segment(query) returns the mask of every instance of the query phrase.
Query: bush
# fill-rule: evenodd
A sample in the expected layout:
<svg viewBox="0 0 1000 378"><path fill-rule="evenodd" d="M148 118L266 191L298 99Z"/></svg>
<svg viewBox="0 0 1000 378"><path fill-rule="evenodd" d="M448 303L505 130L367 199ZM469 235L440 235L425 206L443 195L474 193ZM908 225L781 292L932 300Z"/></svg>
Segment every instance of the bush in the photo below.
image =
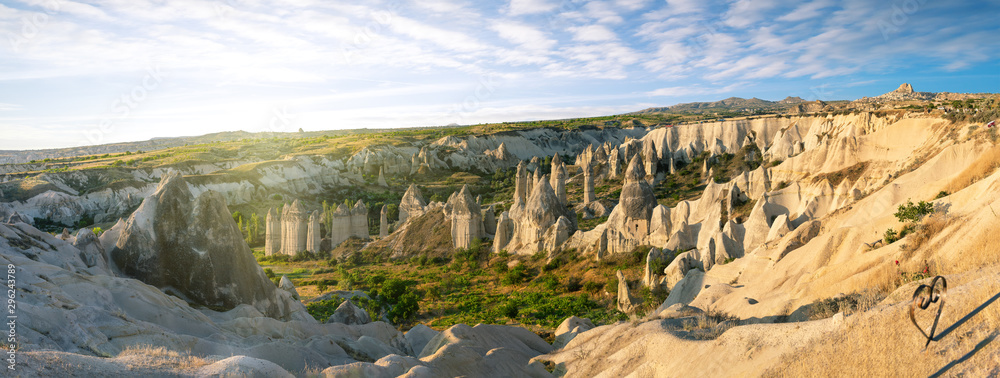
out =
<svg viewBox="0 0 1000 378"><path fill-rule="evenodd" d="M390 321L394 324L399 325L411 322L419 311L419 297L414 292L407 292L399 297L397 302L387 314Z"/></svg>
<svg viewBox="0 0 1000 378"><path fill-rule="evenodd" d="M581 278L573 276L567 279L566 288L566 292L576 292L580 290L583 286L581 283Z"/></svg>
<svg viewBox="0 0 1000 378"><path fill-rule="evenodd" d="M526 266L522 263L518 263L516 266L508 270L501 278L501 283L505 285L513 285L520 284L524 282L529 278L529 274Z"/></svg>
<svg viewBox="0 0 1000 378"><path fill-rule="evenodd" d="M893 215L901 222L915 222L924 216L933 212L933 205L930 203L925 201L921 201L916 204L908 200L906 204L903 204L898 207L898 211Z"/></svg>
<svg viewBox="0 0 1000 378"><path fill-rule="evenodd" d="M332 316L336 309L344 300L337 296L330 299L306 304L307 312L319 322L324 322Z"/></svg>

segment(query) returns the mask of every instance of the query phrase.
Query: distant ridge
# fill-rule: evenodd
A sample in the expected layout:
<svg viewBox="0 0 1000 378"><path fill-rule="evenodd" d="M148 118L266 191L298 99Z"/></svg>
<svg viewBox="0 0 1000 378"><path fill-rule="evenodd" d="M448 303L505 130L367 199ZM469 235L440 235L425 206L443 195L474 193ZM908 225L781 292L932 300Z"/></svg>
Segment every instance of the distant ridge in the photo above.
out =
<svg viewBox="0 0 1000 378"><path fill-rule="evenodd" d="M791 96L779 101L772 101L755 98L746 99L737 97L732 97L717 101L709 102L699 102L685 103L664 107L653 107L638 111L632 114L666 113L668 112L679 113L706 113L717 112L721 113L732 112L747 112L748 110L762 112L786 111L791 109L795 105L806 102L803 98Z"/></svg>

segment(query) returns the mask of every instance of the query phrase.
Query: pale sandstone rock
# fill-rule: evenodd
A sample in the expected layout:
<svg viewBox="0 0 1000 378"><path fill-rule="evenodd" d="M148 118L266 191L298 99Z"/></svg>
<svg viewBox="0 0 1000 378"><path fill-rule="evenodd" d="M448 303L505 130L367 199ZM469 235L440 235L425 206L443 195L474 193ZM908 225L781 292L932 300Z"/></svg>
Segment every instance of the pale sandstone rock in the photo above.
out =
<svg viewBox="0 0 1000 378"><path fill-rule="evenodd" d="M306 244L305 250L314 254L319 252L322 239L321 235L320 216L318 211L313 211L310 215L308 221Z"/></svg>
<svg viewBox="0 0 1000 378"><path fill-rule="evenodd" d="M271 256L281 253L281 245L282 241L281 234L281 222L273 207L269 209L269 210L265 220L265 256Z"/></svg>
<svg viewBox="0 0 1000 378"><path fill-rule="evenodd" d="M281 253L287 255L293 256L299 252L306 250L307 227L305 214L306 214L297 198L291 205L287 206L282 210L282 238Z"/></svg>
<svg viewBox="0 0 1000 378"><path fill-rule="evenodd" d="M479 239L485 236L482 218L481 209L472 197L467 185L463 185L462 189L458 192L452 194L449 199L447 205L451 210L450 216L452 223L452 233L453 243L455 248L467 248L471 245L473 240Z"/></svg>
<svg viewBox="0 0 1000 378"><path fill-rule="evenodd" d="M388 217L387 219L388 210L387 205L383 205L380 212L380 227L379 238L385 238L388 234Z"/></svg>
<svg viewBox="0 0 1000 378"><path fill-rule="evenodd" d="M399 223L403 224L409 219L417 217L423 214L427 205L426 201L419 189L416 185L411 184L403 196L399 208Z"/></svg>

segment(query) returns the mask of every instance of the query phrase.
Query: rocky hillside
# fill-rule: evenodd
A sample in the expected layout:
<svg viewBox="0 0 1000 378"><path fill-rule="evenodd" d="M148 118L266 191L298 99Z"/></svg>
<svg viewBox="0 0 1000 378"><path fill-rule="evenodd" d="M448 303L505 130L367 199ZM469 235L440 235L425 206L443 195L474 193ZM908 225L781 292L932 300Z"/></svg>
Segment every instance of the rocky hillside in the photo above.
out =
<svg viewBox="0 0 1000 378"><path fill-rule="evenodd" d="M899 374L901 366L913 375L998 375L1000 313L995 228L1000 227L1000 150L996 128L985 125L999 104L992 98L975 100L961 119L922 104L917 108L762 117L670 126L543 128L446 135L413 134L374 140L353 137L258 141L171 150L170 155L111 167L16 173L2 186L6 202L0 203L0 260L15 278L19 372L27 376L75 375L530 376L814 375ZM311 212L312 242L305 252L272 245L264 257L232 209L265 210L293 200L296 215ZM351 238L317 232L323 214L343 215L350 203L365 211L350 214ZM272 272L306 259L340 281L307 281L294 269ZM43 232L38 227L79 222L88 217L107 226L99 236L86 227L74 233ZM566 290L557 308L546 307L538 288ZM432 329L437 320L460 316L473 326L458 324ZM354 217L368 211L369 229L355 229ZM929 341L910 321L926 329L939 323ZM946 278L948 287L919 285L935 285L935 275ZM272 225L266 240L283 239ZM550 319L555 313L566 318L557 328ZM304 224L302 219L282 218L282 224ZM603 317L579 318L586 311Z"/></svg>

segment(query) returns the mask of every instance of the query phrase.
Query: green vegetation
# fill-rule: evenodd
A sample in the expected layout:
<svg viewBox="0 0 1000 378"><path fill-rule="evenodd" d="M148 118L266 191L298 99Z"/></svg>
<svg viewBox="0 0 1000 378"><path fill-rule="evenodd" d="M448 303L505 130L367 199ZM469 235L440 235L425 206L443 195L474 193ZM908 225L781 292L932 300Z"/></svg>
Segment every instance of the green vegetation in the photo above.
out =
<svg viewBox="0 0 1000 378"><path fill-rule="evenodd" d="M883 236L883 240L885 244L890 244L903 238L917 230L917 222L925 216L934 212L933 204L925 201L921 201L915 204L908 199L907 203L900 205L894 215L899 221L905 223L899 232L891 228L886 231Z"/></svg>

